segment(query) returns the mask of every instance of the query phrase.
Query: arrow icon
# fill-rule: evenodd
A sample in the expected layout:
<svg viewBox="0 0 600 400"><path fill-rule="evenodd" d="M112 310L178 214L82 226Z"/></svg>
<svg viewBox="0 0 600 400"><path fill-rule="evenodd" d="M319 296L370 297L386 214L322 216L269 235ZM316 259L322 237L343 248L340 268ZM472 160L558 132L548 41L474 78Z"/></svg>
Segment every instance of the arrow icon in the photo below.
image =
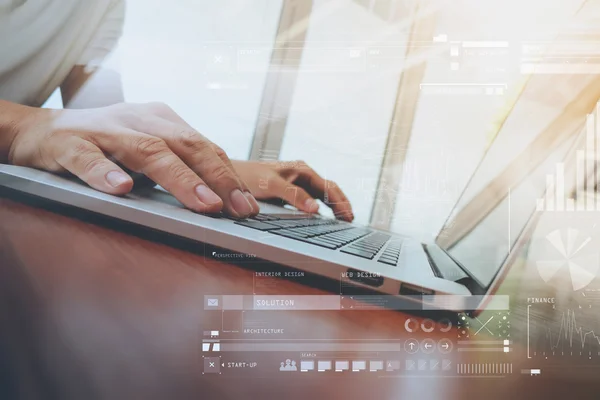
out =
<svg viewBox="0 0 600 400"><path fill-rule="evenodd" d="M428 338L421 342L421 350L428 354L432 352L436 345L436 344L433 340Z"/></svg>
<svg viewBox="0 0 600 400"><path fill-rule="evenodd" d="M438 346L440 351L445 354L450 352L452 349L452 344L449 340L444 338L445 339L441 339L438 343Z"/></svg>
<svg viewBox="0 0 600 400"><path fill-rule="evenodd" d="M404 347L405 351L410 352L408 353L413 354L417 352L419 347L419 343L414 339L409 339L405 342Z"/></svg>

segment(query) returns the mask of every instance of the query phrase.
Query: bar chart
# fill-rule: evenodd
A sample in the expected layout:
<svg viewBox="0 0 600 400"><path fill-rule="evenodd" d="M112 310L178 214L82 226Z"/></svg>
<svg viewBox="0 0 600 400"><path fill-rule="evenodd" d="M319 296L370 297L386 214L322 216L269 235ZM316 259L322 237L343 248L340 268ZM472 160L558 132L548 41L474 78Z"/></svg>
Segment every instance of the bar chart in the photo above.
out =
<svg viewBox="0 0 600 400"><path fill-rule="evenodd" d="M537 199L536 211L600 211L600 195L595 193L595 185L600 174L595 166L600 159L600 102L593 113L586 116L585 148L576 151L576 162L575 195L569 198L565 185L565 162L556 163L555 173L546 175L546 187L545 196Z"/></svg>

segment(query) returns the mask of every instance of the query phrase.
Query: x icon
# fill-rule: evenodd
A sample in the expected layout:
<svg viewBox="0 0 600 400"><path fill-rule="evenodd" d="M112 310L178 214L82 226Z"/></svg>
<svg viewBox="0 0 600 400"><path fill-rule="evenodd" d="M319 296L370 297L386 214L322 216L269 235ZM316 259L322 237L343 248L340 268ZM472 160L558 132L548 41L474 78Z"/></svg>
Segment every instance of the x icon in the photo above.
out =
<svg viewBox="0 0 600 400"><path fill-rule="evenodd" d="M209 362L209 367L214 368L215 367L215 363L213 362Z"/></svg>
<svg viewBox="0 0 600 400"><path fill-rule="evenodd" d="M476 331L474 335L477 335L481 330L485 328L492 336L493 334L486 326L493 318L493 316L492 316L484 323L480 322L482 321L477 318L478 317L475 318L478 322L482 324L482 326Z"/></svg>

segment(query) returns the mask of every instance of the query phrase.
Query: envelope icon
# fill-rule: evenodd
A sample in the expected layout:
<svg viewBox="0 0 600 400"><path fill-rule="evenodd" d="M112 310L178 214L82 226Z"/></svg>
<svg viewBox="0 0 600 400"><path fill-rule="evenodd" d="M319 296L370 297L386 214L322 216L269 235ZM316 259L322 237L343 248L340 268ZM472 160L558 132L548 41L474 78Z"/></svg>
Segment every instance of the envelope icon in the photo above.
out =
<svg viewBox="0 0 600 400"><path fill-rule="evenodd" d="M218 307L219 303L218 298L208 298L207 303L208 306L213 307Z"/></svg>

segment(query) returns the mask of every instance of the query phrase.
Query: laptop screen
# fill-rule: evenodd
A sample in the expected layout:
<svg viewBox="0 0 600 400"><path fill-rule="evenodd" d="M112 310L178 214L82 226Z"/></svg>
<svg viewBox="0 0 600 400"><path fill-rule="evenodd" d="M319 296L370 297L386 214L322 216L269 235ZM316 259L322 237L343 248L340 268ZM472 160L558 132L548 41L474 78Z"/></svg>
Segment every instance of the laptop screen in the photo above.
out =
<svg viewBox="0 0 600 400"><path fill-rule="evenodd" d="M538 135L530 138L520 130L504 130L499 134L479 165L437 238L436 243L462 265L481 286L489 287L536 209L547 209L551 202L545 203L547 187L555 193L554 182L563 182L565 195L560 195L566 200L573 186L567 187L574 180L569 178L565 181L565 158L580 135L574 134L581 130L581 118L577 127L560 133L562 139L546 141ZM552 201L556 197L552 194Z"/></svg>

